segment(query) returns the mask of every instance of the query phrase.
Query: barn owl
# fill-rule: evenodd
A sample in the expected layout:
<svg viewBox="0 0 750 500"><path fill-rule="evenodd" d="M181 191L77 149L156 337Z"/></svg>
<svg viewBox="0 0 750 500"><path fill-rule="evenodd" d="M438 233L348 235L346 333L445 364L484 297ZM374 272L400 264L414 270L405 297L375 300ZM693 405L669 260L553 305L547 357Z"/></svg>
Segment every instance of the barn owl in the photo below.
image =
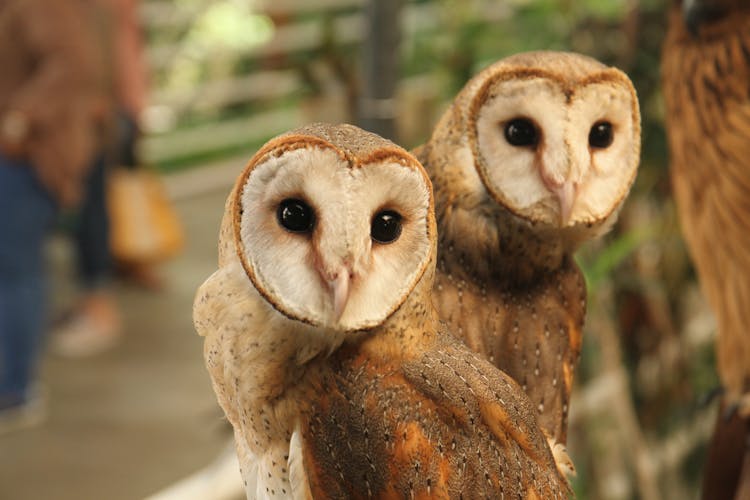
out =
<svg viewBox="0 0 750 500"><path fill-rule="evenodd" d="M702 289L717 319L716 359L718 372L724 389L722 417L718 421L708 458L704 482L704 498L735 498L750 498L750 422L750 232L750 91L750 4L743 0L694 0L673 3L669 16L669 27L662 52L662 73L672 186L682 231L696 269Z"/></svg>
<svg viewBox="0 0 750 500"><path fill-rule="evenodd" d="M417 159L388 141L350 125L313 124L270 140L246 165L228 199L219 239L219 269L198 289L193 318L198 332L205 337L205 360L218 400L233 427L248 498L564 498L570 491L536 422L531 404L516 383L445 331L430 300L435 265L436 231L431 184Z"/></svg>
<svg viewBox="0 0 750 500"><path fill-rule="evenodd" d="M574 53L533 52L515 55L495 63L469 81L439 121L427 143L413 152L427 169L434 185L439 244L434 296L440 316L460 338L516 380L530 396L546 436L560 446L566 442L568 406L574 369L579 357L586 296L584 279L571 254L581 243L604 233L610 228L634 180L639 162L640 136L639 106L634 89L625 73Z"/></svg>

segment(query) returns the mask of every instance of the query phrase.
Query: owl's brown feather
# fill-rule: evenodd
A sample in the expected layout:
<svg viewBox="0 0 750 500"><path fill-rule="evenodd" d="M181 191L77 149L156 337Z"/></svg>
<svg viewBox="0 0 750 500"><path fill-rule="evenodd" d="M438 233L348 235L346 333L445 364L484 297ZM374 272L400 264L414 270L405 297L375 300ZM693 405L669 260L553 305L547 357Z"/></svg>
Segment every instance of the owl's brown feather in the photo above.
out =
<svg viewBox="0 0 750 500"><path fill-rule="evenodd" d="M722 406L724 410L717 421L704 476L704 498L732 498L750 490L750 453L746 444L750 434L750 233L750 4L735 0L712 2L722 15L697 27L697 33L689 33L680 5L675 4L669 14L669 28L662 52L662 73L670 154L671 179L682 231L696 269L702 289L717 319L716 355L718 372L725 391ZM742 416L727 418L723 415L738 405Z"/></svg>
<svg viewBox="0 0 750 500"><path fill-rule="evenodd" d="M449 272L448 256L439 261L440 271L436 279L435 298L436 304L446 322L470 347L514 378L532 400L540 426L558 442L565 443L569 402L575 368L580 354L585 306L585 288L580 270L572 260L567 259L559 270L552 272L525 286L502 279L483 284L481 280L467 278L459 271Z"/></svg>
<svg viewBox="0 0 750 500"><path fill-rule="evenodd" d="M450 498L520 497L561 498L569 495L564 481L556 470L548 445L539 431L528 401L512 380L469 352L452 336L440 333L427 349L407 361L382 355L380 349L371 349L365 340L360 346L341 349L332 358L333 369L316 382L316 394L320 395L313 404L303 430L312 496L334 498Z"/></svg>
<svg viewBox="0 0 750 500"><path fill-rule="evenodd" d="M667 126L671 158L671 176L682 229L706 296L716 315L718 325L717 366L723 383L731 398L736 399L750 388L750 284L750 84L750 9L740 9L701 37L691 36L684 25L679 8L675 8L670 17L670 28L664 46L662 67Z"/></svg>

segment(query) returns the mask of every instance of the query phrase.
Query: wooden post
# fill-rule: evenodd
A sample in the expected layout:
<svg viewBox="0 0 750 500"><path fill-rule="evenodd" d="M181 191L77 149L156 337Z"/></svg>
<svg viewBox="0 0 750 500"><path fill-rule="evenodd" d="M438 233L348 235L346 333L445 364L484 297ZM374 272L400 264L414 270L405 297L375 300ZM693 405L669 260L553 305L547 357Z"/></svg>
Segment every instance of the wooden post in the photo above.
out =
<svg viewBox="0 0 750 500"><path fill-rule="evenodd" d="M399 70L399 47L401 35L400 15L404 0L368 0L365 9L367 35L362 46L363 74L363 83L358 112L358 122L361 127L391 140L395 140L395 125L396 107L394 99Z"/></svg>

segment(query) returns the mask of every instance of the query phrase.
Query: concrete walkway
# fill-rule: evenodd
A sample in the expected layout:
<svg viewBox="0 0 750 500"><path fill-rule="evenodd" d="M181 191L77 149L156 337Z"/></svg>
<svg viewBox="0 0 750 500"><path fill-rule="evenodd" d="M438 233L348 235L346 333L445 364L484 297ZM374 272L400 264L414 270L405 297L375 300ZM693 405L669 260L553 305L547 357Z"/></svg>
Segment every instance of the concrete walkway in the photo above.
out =
<svg viewBox="0 0 750 500"><path fill-rule="evenodd" d="M202 358L202 340L193 329L191 316L193 296L197 288L216 268L216 249L219 224L230 183L243 166L242 160L234 165L214 170L205 169L167 178L168 190L177 195L176 205L185 227L187 242L184 253L163 267L169 290L156 294L118 285L117 290L124 316L125 334L120 344L111 351L90 359L68 360L46 355L41 380L48 395L48 418L42 426L0 437L0 500L124 500L141 499L211 462L221 451L230 435L228 427L216 402ZM58 243L52 246L55 302L58 308L73 298L69 249Z"/></svg>

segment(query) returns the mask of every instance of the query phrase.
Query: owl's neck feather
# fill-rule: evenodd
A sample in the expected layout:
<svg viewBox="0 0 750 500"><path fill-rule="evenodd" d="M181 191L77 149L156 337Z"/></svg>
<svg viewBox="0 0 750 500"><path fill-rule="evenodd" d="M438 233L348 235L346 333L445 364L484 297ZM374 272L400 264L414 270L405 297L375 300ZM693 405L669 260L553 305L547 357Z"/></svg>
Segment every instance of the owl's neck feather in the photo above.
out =
<svg viewBox="0 0 750 500"><path fill-rule="evenodd" d="M311 369L314 369L317 360L326 358L342 344L345 339L344 333L312 327L298 321L290 320L273 309L269 314L268 328L262 331L255 331L254 351L252 355L248 355L241 361L248 369L248 376L251 380L247 388L247 395L259 401L282 398L289 389L304 383Z"/></svg>
<svg viewBox="0 0 750 500"><path fill-rule="evenodd" d="M309 362L317 356L324 356L340 345L344 338L340 333L324 331L287 318L274 309L260 294L250 282L237 258L231 258L200 287L196 300L194 312L195 323L199 333L206 336L205 353L208 367L215 379L223 382L224 386L234 395L257 402L274 399L304 376L304 372ZM224 367L231 367L234 380L228 380L229 374Z"/></svg>
<svg viewBox="0 0 750 500"><path fill-rule="evenodd" d="M449 201L438 196L436 200L440 233L439 267L441 272L447 272L468 279L499 281L510 281L519 284L535 280L540 274L555 271L561 267L566 256L573 251L571 242L561 237L559 231L550 231L535 227L518 218L491 200L469 207L462 205L460 200Z"/></svg>
<svg viewBox="0 0 750 500"><path fill-rule="evenodd" d="M404 302L383 324L368 332L359 338L353 337L352 342L361 351L366 351L369 357L389 361L404 360L413 358L432 345L436 338L437 333L436 328L439 323L438 315L432 303L432 286L434 275L434 264L430 263L428 269Z"/></svg>

